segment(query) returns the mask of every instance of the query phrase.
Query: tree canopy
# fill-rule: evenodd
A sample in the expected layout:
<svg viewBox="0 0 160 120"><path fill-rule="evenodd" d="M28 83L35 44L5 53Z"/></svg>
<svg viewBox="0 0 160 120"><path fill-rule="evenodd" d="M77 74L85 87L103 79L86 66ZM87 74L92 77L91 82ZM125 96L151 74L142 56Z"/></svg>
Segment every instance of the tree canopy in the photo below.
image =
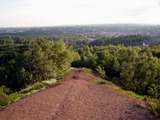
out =
<svg viewBox="0 0 160 120"><path fill-rule="evenodd" d="M85 67L90 68L96 71L98 75L99 75L104 78L112 81L123 88L123 89L130 90L142 95L148 95L154 97L160 98L160 70L159 47L152 47L154 48L148 47L126 47L122 45L115 46L113 45L109 45L107 46L96 46L92 47L86 46L82 48L77 49L81 59L72 63L72 66L77 67Z"/></svg>
<svg viewBox="0 0 160 120"><path fill-rule="evenodd" d="M0 86L4 85L5 86L15 91L19 90L26 87L27 86L36 82L52 78L56 78L58 76L62 76L65 72L69 70L71 62L74 60L74 56L79 55L74 52L68 47L66 45L63 41L53 42L54 41L49 41L45 39L39 38L39 39L31 40L27 40L28 42L17 43L13 44L15 43L9 44L12 42L8 42L0 45Z"/></svg>

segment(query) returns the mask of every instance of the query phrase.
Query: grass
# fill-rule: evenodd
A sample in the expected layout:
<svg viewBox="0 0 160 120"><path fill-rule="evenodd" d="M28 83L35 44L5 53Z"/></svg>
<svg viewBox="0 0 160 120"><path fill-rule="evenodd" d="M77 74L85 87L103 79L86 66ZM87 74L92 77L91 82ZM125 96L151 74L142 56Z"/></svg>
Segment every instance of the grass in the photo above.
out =
<svg viewBox="0 0 160 120"><path fill-rule="evenodd" d="M105 80L98 80L100 81L94 80L88 80L90 83L100 85L107 87L111 87L122 93L130 96L139 100L145 101L147 106L148 106L151 112L158 116L160 116L160 100L156 99L157 98L152 98L148 96L145 96L137 94L132 91L128 91L124 90L120 87L109 81ZM94 71L90 69L86 68L78 68L79 70L83 70L85 72L90 73L96 75Z"/></svg>
<svg viewBox="0 0 160 120"><path fill-rule="evenodd" d="M23 94L28 93L32 93L33 91L37 91L47 88L48 87L47 83L46 85L43 83L37 83L27 88L20 91L19 93L25 93Z"/></svg>
<svg viewBox="0 0 160 120"><path fill-rule="evenodd" d="M84 70L82 71L89 73L93 73L93 70L87 68L83 68L80 70Z"/></svg>
<svg viewBox="0 0 160 120"><path fill-rule="evenodd" d="M120 92L127 95L131 96L139 100L145 101L147 106L148 106L151 112L158 116L160 116L160 100L156 99L157 98L152 98L148 96L144 95L145 96L137 94L136 93L132 91L128 91L124 90L121 88L117 86L110 82L106 82L111 84L107 84L104 86L109 86L114 88L115 89L116 89Z"/></svg>
<svg viewBox="0 0 160 120"><path fill-rule="evenodd" d="M34 85L29 86L26 88L20 91L7 96L8 95L1 94L0 92L0 99L2 96L3 100L1 98L0 101L0 108L4 106L12 103L15 102L20 99L26 96L39 91L47 88L53 85L62 81L63 81L62 79L59 81L54 80L56 79L53 79L45 81L39 83L35 83ZM153 113L158 116L160 116L160 100L153 98L152 98L145 96L139 95L131 91L128 91L124 90L121 88L117 86L111 82L110 82L106 80L98 80L100 81L94 80L89 80L90 83L100 85L107 87L111 87L117 90L122 93L133 97L140 100L144 100L147 104L151 111ZM81 70L88 73L94 74L94 73L91 69L85 68L78 68L78 70ZM74 69L72 68L69 72Z"/></svg>
<svg viewBox="0 0 160 120"><path fill-rule="evenodd" d="M27 95L26 93L21 93L17 92L15 93L14 93L8 96L7 101L8 104L15 102Z"/></svg>
<svg viewBox="0 0 160 120"><path fill-rule="evenodd" d="M42 81L44 82L39 82L27 87L28 88L23 89L20 91L9 95L1 94L0 93L0 97L4 98L0 100L0 108L1 108L12 103L17 101L26 96L39 91L50 87L51 86L57 83L58 82L54 79L50 79L52 80Z"/></svg>
<svg viewBox="0 0 160 120"><path fill-rule="evenodd" d="M1 92L0 95L0 106L3 106L7 104L7 98L8 96L4 93Z"/></svg>
<svg viewBox="0 0 160 120"><path fill-rule="evenodd" d="M6 95L5 93L1 93L0 91L0 108L1 108L14 102L19 101L17 100L21 99L26 96L39 91L43 90L52 86L62 81L63 81L64 77L68 74L74 69L72 67L70 70L66 71L64 75L62 75L57 78L59 80L53 79L47 80L40 82L34 84L29 86L26 88L21 90L21 91L8 95Z"/></svg>
<svg viewBox="0 0 160 120"><path fill-rule="evenodd" d="M88 68L83 67L81 68L71 68L73 69L80 70L87 73L93 73L93 70L92 70Z"/></svg>
<svg viewBox="0 0 160 120"><path fill-rule="evenodd" d="M151 109L151 110L155 115L160 116L160 100L152 98L149 98L148 96L147 101L148 105Z"/></svg>
<svg viewBox="0 0 160 120"><path fill-rule="evenodd" d="M107 87L111 87L117 90L122 93L133 97L139 100L141 100L145 101L151 112L158 116L160 116L160 100L159 100L155 98L151 98L148 96L143 96L135 93L131 91L128 91L124 90L121 88L117 86L111 82L107 81L103 80L100 82L93 82L91 83L96 83L98 85L102 85ZM105 81L105 83L103 82Z"/></svg>
<svg viewBox="0 0 160 120"><path fill-rule="evenodd" d="M128 95L140 100L145 100L146 96L139 95L131 91L127 91L122 89L119 89L120 92Z"/></svg>

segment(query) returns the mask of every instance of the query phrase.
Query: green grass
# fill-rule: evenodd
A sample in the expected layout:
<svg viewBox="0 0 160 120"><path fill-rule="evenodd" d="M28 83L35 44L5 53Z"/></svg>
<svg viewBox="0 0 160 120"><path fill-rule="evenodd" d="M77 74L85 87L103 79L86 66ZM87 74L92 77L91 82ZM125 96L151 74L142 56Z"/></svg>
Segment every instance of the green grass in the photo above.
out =
<svg viewBox="0 0 160 120"><path fill-rule="evenodd" d="M148 97L146 101L147 101L148 106L150 107L152 112L158 116L160 116L160 100L152 98L150 98Z"/></svg>
<svg viewBox="0 0 160 120"><path fill-rule="evenodd" d="M137 94L132 91L128 91L124 90L120 87L109 81L105 80L98 80L100 81L94 80L89 80L90 83L100 85L107 87L109 87L113 88L122 93L130 96L139 100L145 101L147 105L150 109L151 112L158 116L160 116L160 100L156 99L157 98L152 98L148 96L145 96ZM78 68L79 70L83 70L85 72L90 73L96 75L94 71L90 69L86 68Z"/></svg>
<svg viewBox="0 0 160 120"><path fill-rule="evenodd" d="M25 96L26 96L26 93L21 93L18 92L14 93L8 96L7 101L8 104L15 102Z"/></svg>
<svg viewBox="0 0 160 120"><path fill-rule="evenodd" d="M139 95L131 91L127 91L122 89L119 89L120 92L128 95L140 100L143 100L147 97L145 96Z"/></svg>
<svg viewBox="0 0 160 120"><path fill-rule="evenodd" d="M160 100L159 100L155 98L151 98L148 96L143 96L135 93L131 91L128 91L124 90L118 86L117 86L111 82L106 80L102 80L97 82L97 80L90 80L89 82L93 84L101 85L106 87L110 87L113 88L122 93L130 96L139 100L145 101L147 105L150 109L151 112L158 116L160 116Z"/></svg>
<svg viewBox="0 0 160 120"><path fill-rule="evenodd" d="M5 93L1 92L0 93L0 106L3 106L7 104L7 97L8 97Z"/></svg>
<svg viewBox="0 0 160 120"><path fill-rule="evenodd" d="M84 72L88 73L92 73L93 75L93 70L89 69L90 68L86 68L82 67L84 68L77 68L78 70L82 70Z"/></svg>
<svg viewBox="0 0 160 120"><path fill-rule="evenodd" d="M150 109L151 112L158 116L160 116L160 100L156 99L157 98L152 98L148 96L144 95L145 96L137 94L132 91L128 91L124 90L121 88L110 82L106 82L110 84L106 84L103 86L109 86L117 90L122 93L133 97L139 100L145 101L147 105Z"/></svg>
<svg viewBox="0 0 160 120"><path fill-rule="evenodd" d="M64 76L60 76L63 78L60 78L60 80L53 79L47 80L40 82L34 84L29 86L26 88L21 90L21 91L13 93L13 94L8 95L4 94L6 93L0 92L0 108L7 105L17 101L22 98L26 96L39 91L50 87L56 84L63 79L65 75L67 75L70 71L71 73L72 68L71 70L67 71Z"/></svg>
<svg viewBox="0 0 160 120"><path fill-rule="evenodd" d="M7 105L17 101L22 98L26 96L39 91L44 89L48 88L53 85L57 83L56 82L55 80L53 81L45 81L33 84L34 85L29 86L26 88L21 90L21 91L8 95L4 94L5 93L0 93L0 99L1 97L0 102L0 108Z"/></svg>
<svg viewBox="0 0 160 120"><path fill-rule="evenodd" d="M31 92L36 91L44 89L48 87L46 83L46 85L43 83L38 83L34 84L34 85L20 91L19 93L25 93L23 94L28 93L33 93Z"/></svg>

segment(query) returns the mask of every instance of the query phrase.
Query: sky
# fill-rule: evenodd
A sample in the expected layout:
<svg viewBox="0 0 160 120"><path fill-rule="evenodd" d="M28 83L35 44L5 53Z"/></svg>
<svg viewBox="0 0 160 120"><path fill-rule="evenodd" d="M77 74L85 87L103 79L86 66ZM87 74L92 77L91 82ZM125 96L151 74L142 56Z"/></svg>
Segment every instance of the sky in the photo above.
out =
<svg viewBox="0 0 160 120"><path fill-rule="evenodd" d="M131 23L154 24L160 24L160 0L0 0L0 27L22 27L45 26L49 26L70 25L93 24L103 24L126 23Z"/></svg>

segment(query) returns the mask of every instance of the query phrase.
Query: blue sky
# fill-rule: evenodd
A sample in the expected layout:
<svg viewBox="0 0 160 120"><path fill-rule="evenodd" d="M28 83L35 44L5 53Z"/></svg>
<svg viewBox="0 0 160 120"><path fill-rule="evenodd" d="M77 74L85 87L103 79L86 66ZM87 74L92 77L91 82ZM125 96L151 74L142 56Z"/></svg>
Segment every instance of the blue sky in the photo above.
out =
<svg viewBox="0 0 160 120"><path fill-rule="evenodd" d="M65 25L88 24L99 24L122 23L133 23L156 24L160 24L160 0L0 0L0 15L1 13L0 22L0 27L16 27L39 26L44 26Z"/></svg>

